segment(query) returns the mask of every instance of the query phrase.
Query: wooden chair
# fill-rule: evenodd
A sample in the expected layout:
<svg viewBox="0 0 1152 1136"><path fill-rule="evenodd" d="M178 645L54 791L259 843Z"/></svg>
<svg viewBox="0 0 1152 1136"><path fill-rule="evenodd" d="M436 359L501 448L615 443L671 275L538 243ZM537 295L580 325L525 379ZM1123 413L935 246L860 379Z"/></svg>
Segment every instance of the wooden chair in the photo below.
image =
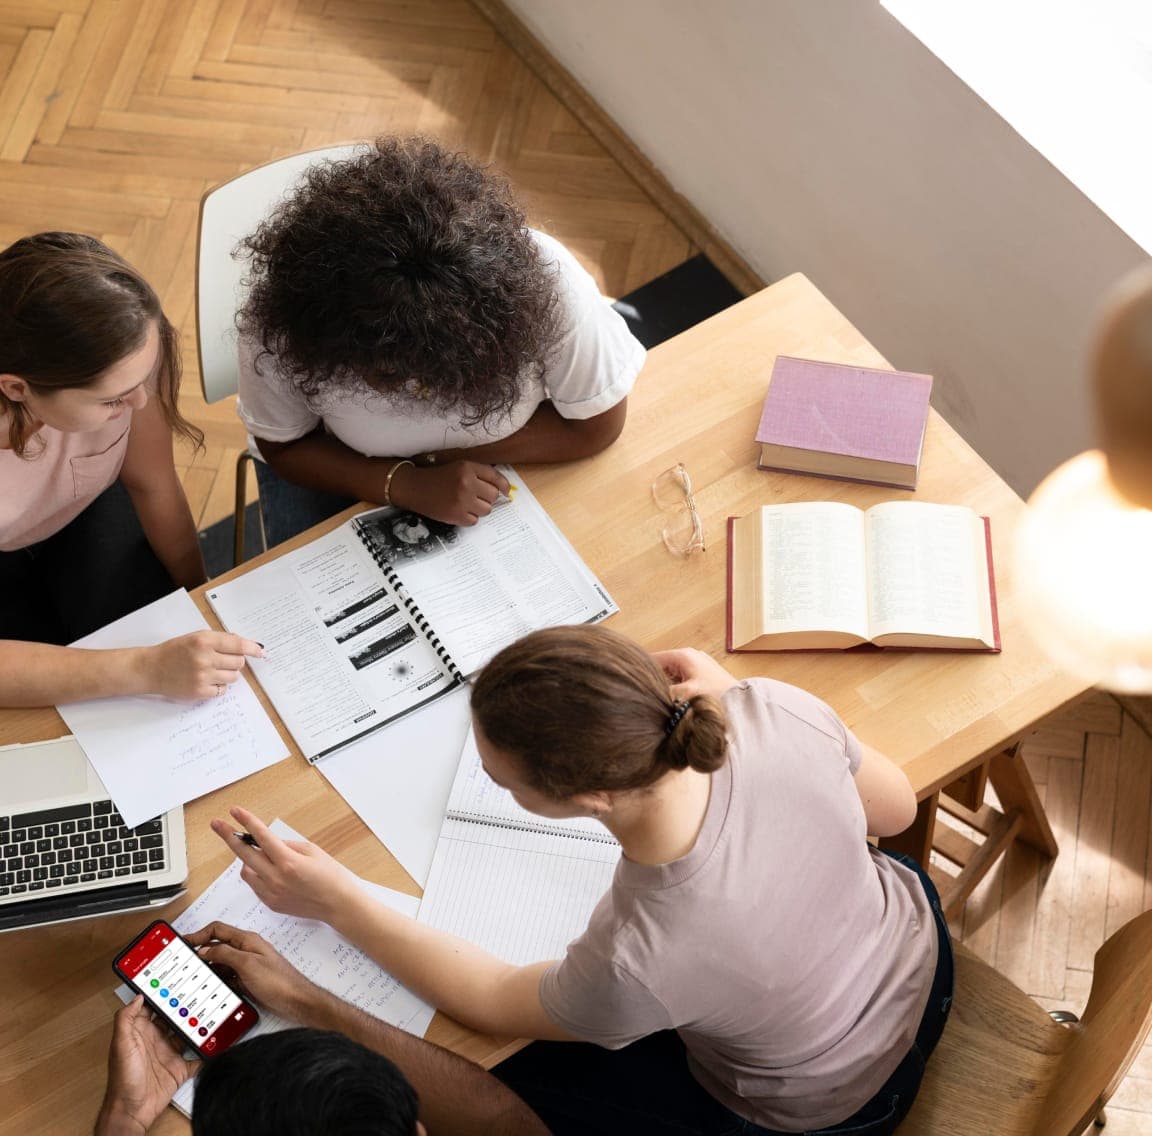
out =
<svg viewBox="0 0 1152 1136"><path fill-rule="evenodd" d="M1008 980L958 945L956 993L950 1019L929 1065L919 1095L897 1136L1080 1136L1098 1115L1131 1064L1152 1027L1152 914L1149 910L1119 929L1096 953L1090 998L1081 1021L1070 1026L1059 1024Z"/></svg>
<svg viewBox="0 0 1152 1136"><path fill-rule="evenodd" d="M338 160L351 156L361 147L355 143L299 153L258 166L206 192L201 200L198 229L196 315L202 390L205 401L210 404L237 392L238 373L236 313L244 297L245 264L231 255L241 239L250 234L297 182L306 168L327 159ZM237 458L234 515L234 564L243 561L247 466L252 457L245 450Z"/></svg>

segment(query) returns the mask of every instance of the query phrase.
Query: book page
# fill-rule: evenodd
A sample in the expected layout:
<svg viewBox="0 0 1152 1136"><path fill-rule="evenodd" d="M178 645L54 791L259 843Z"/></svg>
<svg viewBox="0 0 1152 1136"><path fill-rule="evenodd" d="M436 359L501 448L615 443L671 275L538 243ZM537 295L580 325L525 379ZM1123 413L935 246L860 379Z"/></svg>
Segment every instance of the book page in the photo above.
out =
<svg viewBox="0 0 1152 1136"><path fill-rule="evenodd" d="M586 839L528 832L448 818L444 822L418 916L419 921L469 940L515 966L562 957L569 943L583 932L594 908L610 885L620 853L619 847Z"/></svg>
<svg viewBox="0 0 1152 1136"><path fill-rule="evenodd" d="M615 839L599 821L591 817L547 818L530 812L519 805L508 790L495 784L484 769L476 746L474 732L470 729L460 757L459 765L447 805L447 816L459 819L492 822L512 828L563 835L579 835L605 843L616 844Z"/></svg>
<svg viewBox="0 0 1152 1136"><path fill-rule="evenodd" d="M983 640L986 627L985 613L990 618L985 532L982 519L967 507L903 501L876 505L865 514L869 565L869 598L872 638L896 634L972 640Z"/></svg>
<svg viewBox="0 0 1152 1136"><path fill-rule="evenodd" d="M855 507L833 501L766 506L761 509L762 614L764 635L829 631L868 637L867 603L864 586L865 564L861 513Z"/></svg>
<svg viewBox="0 0 1152 1136"><path fill-rule="evenodd" d="M248 662L304 754L313 759L425 703L458 683L435 651L413 625L411 617L350 525L346 525L234 580L209 588L206 597L226 628L264 644L266 657Z"/></svg>
<svg viewBox="0 0 1152 1136"><path fill-rule="evenodd" d="M372 1015L419 1037L425 1035L435 1009L421 1000L325 923L278 914L266 907L240 878L241 861L236 860L172 925L184 935L217 921L260 934L293 966L309 980ZM363 880L359 883L371 896L405 915L415 916L419 903L416 898ZM259 1023L247 1034L248 1038L293 1027L293 1023L261 1007ZM188 1081L177 1092L172 1103L189 1116L194 1098L194 1082ZM278 819L269 826L281 839L303 839L299 834Z"/></svg>
<svg viewBox="0 0 1152 1136"><path fill-rule="evenodd" d="M244 677L227 687L222 695L191 704L153 696L101 698L64 705L57 708L89 758L129 828L240 779L287 757L288 749ZM208 627L205 618L185 591L179 589L73 644L84 648L117 648L149 645Z"/></svg>
<svg viewBox="0 0 1152 1136"><path fill-rule="evenodd" d="M500 469L517 488L511 500L499 505L475 526L455 528L399 511L378 510L355 519L376 553L386 558L463 673L472 674L501 648L539 627L598 621L619 610L511 467Z"/></svg>

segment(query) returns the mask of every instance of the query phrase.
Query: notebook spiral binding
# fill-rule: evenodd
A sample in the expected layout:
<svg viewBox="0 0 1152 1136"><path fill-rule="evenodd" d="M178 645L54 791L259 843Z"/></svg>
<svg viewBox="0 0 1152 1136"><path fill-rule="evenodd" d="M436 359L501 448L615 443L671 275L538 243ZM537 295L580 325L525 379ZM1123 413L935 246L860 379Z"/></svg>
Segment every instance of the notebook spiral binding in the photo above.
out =
<svg viewBox="0 0 1152 1136"><path fill-rule="evenodd" d="M603 836L543 823L531 823L515 819L449 809L445 814L451 819L465 821L503 829L560 836L594 843L615 845L619 842L606 831Z"/></svg>
<svg viewBox="0 0 1152 1136"><path fill-rule="evenodd" d="M395 594L404 605L418 631L432 647L453 679L462 684L467 683L467 678L457 665L423 614L418 604L411 598L399 577L388 561L387 562L364 536L361 524L357 519L356 530L358 536L392 587Z"/></svg>

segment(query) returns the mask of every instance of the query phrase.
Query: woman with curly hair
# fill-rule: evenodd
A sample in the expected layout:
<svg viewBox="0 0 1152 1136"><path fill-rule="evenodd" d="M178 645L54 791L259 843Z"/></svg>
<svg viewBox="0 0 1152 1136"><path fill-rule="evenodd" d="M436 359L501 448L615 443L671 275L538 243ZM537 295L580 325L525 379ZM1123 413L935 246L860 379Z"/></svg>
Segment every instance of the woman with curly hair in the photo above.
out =
<svg viewBox="0 0 1152 1136"><path fill-rule="evenodd" d="M473 525L508 487L492 463L568 461L594 454L615 440L624 423L626 399L644 360L644 351L571 254L553 238L529 229L505 182L425 138L382 138L349 160L318 163L240 249L250 260L250 291L240 314L240 413L267 467L258 466L266 530L274 544L358 499L394 505L454 524Z"/></svg>
<svg viewBox="0 0 1152 1136"><path fill-rule="evenodd" d="M220 694L237 678L246 654L260 654L260 646L236 636L204 631L140 649L93 651L62 646L182 586L193 587L206 579L197 532L174 465L173 432L200 445L201 433L181 416L177 407L180 373L178 338L151 287L122 258L91 236L50 231L22 239L0 253L0 706L44 705L110 695L152 693L193 700Z"/></svg>

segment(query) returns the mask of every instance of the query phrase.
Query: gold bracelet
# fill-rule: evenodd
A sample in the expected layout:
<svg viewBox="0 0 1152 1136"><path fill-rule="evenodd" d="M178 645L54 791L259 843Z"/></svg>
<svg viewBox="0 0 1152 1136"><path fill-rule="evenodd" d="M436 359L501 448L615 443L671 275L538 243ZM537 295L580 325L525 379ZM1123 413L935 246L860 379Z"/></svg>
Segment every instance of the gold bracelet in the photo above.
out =
<svg viewBox="0 0 1152 1136"><path fill-rule="evenodd" d="M402 459L393 464L386 475L382 497L382 504L388 508L393 505L390 492L393 478L398 469L405 465L415 467L415 463L407 459Z"/></svg>

